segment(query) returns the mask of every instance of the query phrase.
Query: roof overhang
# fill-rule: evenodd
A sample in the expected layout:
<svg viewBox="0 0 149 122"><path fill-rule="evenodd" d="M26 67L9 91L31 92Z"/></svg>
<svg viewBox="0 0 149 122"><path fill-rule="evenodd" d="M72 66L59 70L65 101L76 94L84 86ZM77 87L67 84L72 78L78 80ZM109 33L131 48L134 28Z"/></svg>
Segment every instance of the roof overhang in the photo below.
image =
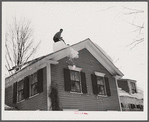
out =
<svg viewBox="0 0 149 122"><path fill-rule="evenodd" d="M85 48L102 64L112 75L117 77L118 76L120 78L124 76L122 72L113 64L106 53L98 46L98 48L89 38L85 40L75 44L71 46L74 50L79 51ZM58 60L59 60L69 55L69 47L67 47L62 49L47 55L42 57L37 60L36 59L27 66L19 71L20 72L21 72L25 69L32 65L38 65L38 66L42 63L47 62L54 65L58 64ZM6 79L9 78L8 76ZM13 75L15 75L14 73Z"/></svg>
<svg viewBox="0 0 149 122"><path fill-rule="evenodd" d="M73 48L77 51L79 51L85 48L101 63L113 76L118 76L120 78L124 76L122 72L114 65L108 57L108 56L98 45L98 47L89 39L87 39L83 41L78 43L71 46L69 46ZM52 54L53 55L49 55L49 56L45 58L50 59L51 59L55 61L57 61L69 55L69 47L68 47L66 48L65 48Z"/></svg>

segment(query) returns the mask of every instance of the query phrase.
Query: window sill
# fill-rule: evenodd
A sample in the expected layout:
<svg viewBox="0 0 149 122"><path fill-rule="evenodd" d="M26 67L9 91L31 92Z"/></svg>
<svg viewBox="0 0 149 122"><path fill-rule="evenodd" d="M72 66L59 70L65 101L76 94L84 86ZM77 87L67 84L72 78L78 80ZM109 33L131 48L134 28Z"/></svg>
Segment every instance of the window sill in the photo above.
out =
<svg viewBox="0 0 149 122"><path fill-rule="evenodd" d="M38 93L34 95L29 97L29 99L30 99L40 94ZM18 103L20 103L26 100L24 99L23 100L16 102Z"/></svg>
<svg viewBox="0 0 149 122"><path fill-rule="evenodd" d="M96 95L99 97L109 97L106 95Z"/></svg>
<svg viewBox="0 0 149 122"><path fill-rule="evenodd" d="M30 99L40 94L38 93L34 95L29 97L29 99Z"/></svg>
<svg viewBox="0 0 149 122"><path fill-rule="evenodd" d="M26 100L24 99L23 100L16 102L18 103L20 103Z"/></svg>
<svg viewBox="0 0 149 122"><path fill-rule="evenodd" d="M75 92L71 92L70 90L70 93L77 94L82 94L84 93Z"/></svg>

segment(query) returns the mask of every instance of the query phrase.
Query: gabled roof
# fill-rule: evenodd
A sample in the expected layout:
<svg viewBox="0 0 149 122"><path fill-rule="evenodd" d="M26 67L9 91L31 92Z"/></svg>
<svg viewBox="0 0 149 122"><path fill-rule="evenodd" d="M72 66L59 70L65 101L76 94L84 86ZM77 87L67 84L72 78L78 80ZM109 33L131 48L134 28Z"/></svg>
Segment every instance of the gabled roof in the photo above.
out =
<svg viewBox="0 0 149 122"><path fill-rule="evenodd" d="M124 76L122 72L115 66L109 57L103 50L103 49L99 47L99 46L95 44L88 38L88 39L82 41L78 43L72 45L68 47L61 49L57 51L41 57L37 58L26 63L26 67L25 67L18 71L19 72L20 72L27 67L37 62L41 62L40 61L45 59L50 60L57 61L69 55L68 52L69 47L71 47L75 49L77 51L79 51L85 48L102 64L112 75ZM15 75L17 73L16 71Z"/></svg>

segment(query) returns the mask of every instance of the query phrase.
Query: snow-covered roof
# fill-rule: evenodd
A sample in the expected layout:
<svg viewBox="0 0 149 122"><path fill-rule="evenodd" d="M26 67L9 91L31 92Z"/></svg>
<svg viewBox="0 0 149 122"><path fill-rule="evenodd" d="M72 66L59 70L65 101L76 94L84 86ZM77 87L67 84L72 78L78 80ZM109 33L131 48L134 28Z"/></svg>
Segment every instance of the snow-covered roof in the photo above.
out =
<svg viewBox="0 0 149 122"><path fill-rule="evenodd" d="M12 107L9 106L5 104L5 110L16 110L16 108Z"/></svg>
<svg viewBox="0 0 149 122"><path fill-rule="evenodd" d="M118 88L119 94L119 96L126 96L131 97L131 95L120 88Z"/></svg>
<svg viewBox="0 0 149 122"><path fill-rule="evenodd" d="M123 76L124 76L122 72L114 65L111 59L105 52L104 50L94 43L88 38L88 39L82 41L72 45L68 47L66 47L55 52L53 52L47 55L43 56L40 57L30 61L26 63L25 64L22 69L18 71L14 74L12 75L18 74L16 73L20 72L27 67L35 63L44 59L45 59L45 58L50 60L50 59L54 60L54 61L58 59L58 57L64 58L62 57L65 56L65 55L67 48L71 47L75 49L77 51L78 51L85 48L89 50L92 54L106 69L113 75L118 75L122 77ZM10 77L12 76L7 77L6 79Z"/></svg>
<svg viewBox="0 0 149 122"><path fill-rule="evenodd" d="M143 93L139 92L138 93L130 94L120 88L118 88L119 94L119 96L125 96L139 99L143 99Z"/></svg>

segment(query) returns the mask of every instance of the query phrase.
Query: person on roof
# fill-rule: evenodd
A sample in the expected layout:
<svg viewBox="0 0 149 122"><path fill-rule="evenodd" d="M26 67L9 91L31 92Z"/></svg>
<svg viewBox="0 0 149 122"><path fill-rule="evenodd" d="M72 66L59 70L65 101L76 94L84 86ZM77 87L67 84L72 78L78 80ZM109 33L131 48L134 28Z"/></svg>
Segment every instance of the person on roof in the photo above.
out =
<svg viewBox="0 0 149 122"><path fill-rule="evenodd" d="M65 43L62 37L61 36L62 31L63 33L63 29L59 29L61 30L55 34L53 38L53 39L55 43L62 40L64 43Z"/></svg>

